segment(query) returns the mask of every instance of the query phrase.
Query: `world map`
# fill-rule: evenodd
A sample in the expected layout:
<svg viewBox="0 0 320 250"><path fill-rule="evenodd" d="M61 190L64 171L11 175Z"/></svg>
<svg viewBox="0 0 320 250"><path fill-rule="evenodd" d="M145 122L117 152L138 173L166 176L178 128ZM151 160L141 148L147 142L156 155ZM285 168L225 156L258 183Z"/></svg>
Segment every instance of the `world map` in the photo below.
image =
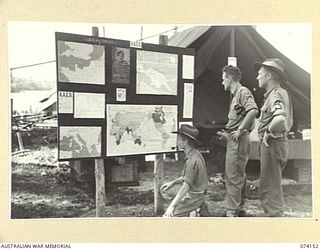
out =
<svg viewBox="0 0 320 250"><path fill-rule="evenodd" d="M107 107L107 156L113 156L139 154L157 153L174 151L176 143L176 134L171 133L177 130L177 106L173 105L123 105L109 104Z"/></svg>
<svg viewBox="0 0 320 250"><path fill-rule="evenodd" d="M83 158L90 157L101 157L101 127L78 127L60 126L60 136L59 145L60 143L59 152L59 159Z"/></svg>
<svg viewBox="0 0 320 250"><path fill-rule="evenodd" d="M104 46L89 44L72 42L62 41L58 41L58 80L61 82L84 83L91 84L105 84L105 51Z"/></svg>

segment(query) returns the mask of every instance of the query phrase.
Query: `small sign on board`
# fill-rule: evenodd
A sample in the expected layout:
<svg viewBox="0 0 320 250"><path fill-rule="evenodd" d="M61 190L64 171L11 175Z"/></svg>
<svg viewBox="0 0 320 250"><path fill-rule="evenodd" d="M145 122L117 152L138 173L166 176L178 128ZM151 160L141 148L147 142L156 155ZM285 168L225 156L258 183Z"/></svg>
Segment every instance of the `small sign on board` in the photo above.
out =
<svg viewBox="0 0 320 250"><path fill-rule="evenodd" d="M142 42L140 41L130 41L130 47L137 48L142 48Z"/></svg>

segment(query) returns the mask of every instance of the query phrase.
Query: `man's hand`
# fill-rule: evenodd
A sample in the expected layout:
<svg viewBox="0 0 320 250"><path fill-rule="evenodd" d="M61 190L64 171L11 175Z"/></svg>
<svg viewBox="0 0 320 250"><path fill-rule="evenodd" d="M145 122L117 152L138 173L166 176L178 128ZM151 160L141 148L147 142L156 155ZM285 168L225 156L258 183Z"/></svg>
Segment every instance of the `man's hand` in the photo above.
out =
<svg viewBox="0 0 320 250"><path fill-rule="evenodd" d="M231 134L230 134L232 139L237 142L238 140L239 142L239 139L242 134L242 130L238 129L238 130L231 132Z"/></svg>
<svg viewBox="0 0 320 250"><path fill-rule="evenodd" d="M173 186L172 182L170 182L163 184L160 188L160 190L166 190L171 187Z"/></svg>
<svg viewBox="0 0 320 250"><path fill-rule="evenodd" d="M269 146L268 142L267 142L270 137L273 138L282 138L283 136L283 134L278 135L274 135L273 133L266 131L264 133L263 141L262 141L268 148Z"/></svg>
<svg viewBox="0 0 320 250"><path fill-rule="evenodd" d="M224 139L226 139L227 141L228 135L228 134L225 130L221 129L223 130L217 132L218 137L219 135L219 140Z"/></svg>
<svg viewBox="0 0 320 250"><path fill-rule="evenodd" d="M163 216L164 217L168 218L169 217L174 217L173 210L174 212L174 207L170 206L169 206Z"/></svg>
<svg viewBox="0 0 320 250"><path fill-rule="evenodd" d="M269 147L268 140L271 136L272 138L272 134L266 131L265 130L263 138L262 143L265 144L266 147Z"/></svg>

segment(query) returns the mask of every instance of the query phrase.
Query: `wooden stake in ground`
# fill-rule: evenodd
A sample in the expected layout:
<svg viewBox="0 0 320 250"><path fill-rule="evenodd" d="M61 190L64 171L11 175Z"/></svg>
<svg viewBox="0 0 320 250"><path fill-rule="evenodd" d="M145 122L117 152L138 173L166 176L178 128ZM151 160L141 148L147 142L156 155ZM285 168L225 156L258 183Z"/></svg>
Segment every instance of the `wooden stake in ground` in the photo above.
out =
<svg viewBox="0 0 320 250"><path fill-rule="evenodd" d="M105 193L105 175L104 160L102 159L95 159L95 167L96 197L96 217L104 217L105 215L106 194ZM92 27L92 36L94 36L98 37L99 35L99 31L98 27Z"/></svg>
<svg viewBox="0 0 320 250"><path fill-rule="evenodd" d="M161 185L163 182L164 171L164 167L163 154L158 154L160 155L156 155L156 156L154 164L154 200L155 214L158 215L162 215L164 212L164 206L163 202L161 198L160 189Z"/></svg>
<svg viewBox="0 0 320 250"><path fill-rule="evenodd" d="M20 151L24 151L24 147L22 138L21 133L19 130L16 134L18 140L19 150Z"/></svg>
<svg viewBox="0 0 320 250"><path fill-rule="evenodd" d="M18 140L19 150L11 153L12 156L25 153L28 152L30 152L30 149L24 149L24 147L21 133L19 130L16 134Z"/></svg>
<svg viewBox="0 0 320 250"><path fill-rule="evenodd" d="M104 217L105 215L105 206L106 202L105 187L105 177L104 160L102 159L95 159L95 178L96 184L95 182L96 190L96 217Z"/></svg>
<svg viewBox="0 0 320 250"><path fill-rule="evenodd" d="M161 185L163 182L164 171L164 167L163 154L158 154L160 155L156 155L156 158L154 164L154 197L155 213L156 215L160 215L164 213L164 205L161 198L160 189ZM160 35L159 38L159 44L162 45L167 45L168 41L168 36L164 35Z"/></svg>

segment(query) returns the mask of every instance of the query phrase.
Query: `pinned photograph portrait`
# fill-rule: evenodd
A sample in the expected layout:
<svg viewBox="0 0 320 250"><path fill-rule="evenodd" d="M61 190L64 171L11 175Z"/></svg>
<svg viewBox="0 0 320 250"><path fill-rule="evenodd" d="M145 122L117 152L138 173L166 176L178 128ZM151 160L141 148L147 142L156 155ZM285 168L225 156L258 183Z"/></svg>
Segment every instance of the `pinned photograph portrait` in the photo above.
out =
<svg viewBox="0 0 320 250"><path fill-rule="evenodd" d="M130 49L115 47L113 48L112 49L112 83L114 83L129 84L130 80Z"/></svg>

